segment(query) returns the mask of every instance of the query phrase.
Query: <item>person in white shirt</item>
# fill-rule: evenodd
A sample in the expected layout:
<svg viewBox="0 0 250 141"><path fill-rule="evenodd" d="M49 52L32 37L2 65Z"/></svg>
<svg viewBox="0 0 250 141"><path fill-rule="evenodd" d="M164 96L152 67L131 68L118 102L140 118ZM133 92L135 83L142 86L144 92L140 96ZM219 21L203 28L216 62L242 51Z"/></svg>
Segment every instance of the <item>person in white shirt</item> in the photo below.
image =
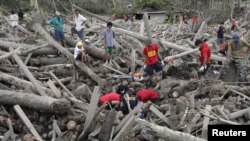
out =
<svg viewBox="0 0 250 141"><path fill-rule="evenodd" d="M78 9L75 10L74 25L71 29L72 36L75 34L77 34L82 41L84 41L84 23L85 23L87 19L83 16L81 15Z"/></svg>
<svg viewBox="0 0 250 141"><path fill-rule="evenodd" d="M87 62L88 60L88 54L86 54L82 41L79 41L79 43L78 41L74 50L74 60L77 61Z"/></svg>
<svg viewBox="0 0 250 141"><path fill-rule="evenodd" d="M12 10L11 9L10 21L11 29L15 36L18 31L18 21L19 19L17 14Z"/></svg>

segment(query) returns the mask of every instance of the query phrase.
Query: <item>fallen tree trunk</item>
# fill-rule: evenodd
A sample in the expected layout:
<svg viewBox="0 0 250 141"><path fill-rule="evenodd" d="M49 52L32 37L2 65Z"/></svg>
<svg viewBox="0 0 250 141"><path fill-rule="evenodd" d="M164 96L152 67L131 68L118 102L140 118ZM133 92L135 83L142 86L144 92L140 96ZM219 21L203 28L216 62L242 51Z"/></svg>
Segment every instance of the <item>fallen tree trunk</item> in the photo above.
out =
<svg viewBox="0 0 250 141"><path fill-rule="evenodd" d="M84 45L86 46L85 49L87 54L92 57L98 59L102 59L102 60L106 59L106 55L105 51L99 48L98 48L95 46L91 44L87 45L87 44ZM75 46L77 42L77 41L72 40L72 38L66 38L66 40L71 46Z"/></svg>
<svg viewBox="0 0 250 141"><path fill-rule="evenodd" d="M104 86L106 83L106 81L105 80L101 78L88 67L85 63L78 61L75 62L75 63L81 70L89 75L100 87Z"/></svg>
<svg viewBox="0 0 250 141"><path fill-rule="evenodd" d="M36 91L35 87L33 86L31 82L24 80L21 79L17 77L15 77L11 75L1 72L0 73L0 81L3 81L8 83L19 87L25 89L30 89L34 91ZM44 89L45 92L50 95L53 95L50 89L43 87L41 88Z"/></svg>
<svg viewBox="0 0 250 141"><path fill-rule="evenodd" d="M179 54L174 55L166 57L163 59L166 61L173 59L175 59L188 55L193 53L199 51L199 48L195 48L197 49L191 49L187 51L183 52Z"/></svg>
<svg viewBox="0 0 250 141"><path fill-rule="evenodd" d="M57 64L65 64L70 61L66 58L59 57L51 58L45 57L41 57L39 58L33 58L29 60L28 64L30 64L32 66L43 66Z"/></svg>
<svg viewBox="0 0 250 141"><path fill-rule="evenodd" d="M13 55L12 53L12 56L16 62L22 70L25 75L27 76L34 86L40 95L45 96L47 95L45 91L42 89L41 84L39 84L39 83L32 74L20 58L19 56L14 53Z"/></svg>
<svg viewBox="0 0 250 141"><path fill-rule="evenodd" d="M108 114L105 121L104 122L101 128L100 132L98 136L98 139L101 141L109 141L110 139L110 135L114 124L116 112L113 108Z"/></svg>
<svg viewBox="0 0 250 141"><path fill-rule="evenodd" d="M232 120L232 119L236 119L242 116L247 113L250 113L250 108L247 108L240 110L230 114L230 115L227 116Z"/></svg>
<svg viewBox="0 0 250 141"><path fill-rule="evenodd" d="M140 119L136 119L137 122L141 125L143 130L149 131L149 133L154 133L153 135L161 138L168 141L200 141L207 141L204 139L202 139L194 136L190 134L184 133L177 131L175 131L166 127L159 126L155 124L153 124L145 120Z"/></svg>
<svg viewBox="0 0 250 141"><path fill-rule="evenodd" d="M3 104L10 105L14 105L18 104L18 105L22 106L36 110L48 112L57 113L64 113L68 112L71 107L71 106L70 102L65 99L56 99L46 96L40 96L30 93L25 93L13 91L0 90L0 102Z"/></svg>

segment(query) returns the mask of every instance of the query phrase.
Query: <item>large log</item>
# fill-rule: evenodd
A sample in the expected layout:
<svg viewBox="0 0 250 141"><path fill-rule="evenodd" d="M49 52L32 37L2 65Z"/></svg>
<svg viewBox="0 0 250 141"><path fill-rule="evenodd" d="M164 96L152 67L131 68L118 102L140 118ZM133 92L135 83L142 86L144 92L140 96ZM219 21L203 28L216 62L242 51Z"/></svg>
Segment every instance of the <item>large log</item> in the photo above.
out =
<svg viewBox="0 0 250 141"><path fill-rule="evenodd" d="M106 59L106 54L104 50L96 47L97 46L95 46L91 44L85 44L85 49L87 54L92 57L98 59L102 59L102 60ZM67 44L68 42L71 46L75 46L77 42L78 41L76 41L71 38L66 38Z"/></svg>
<svg viewBox="0 0 250 141"><path fill-rule="evenodd" d="M149 122L145 120L140 119L136 119L136 120L142 127L142 128L150 133L154 133L153 135L161 138L168 141L207 141L204 139L202 139L194 136L190 134L184 133L177 131L175 131L166 127L159 126L155 124Z"/></svg>
<svg viewBox="0 0 250 141"><path fill-rule="evenodd" d="M115 109L113 109L110 111L109 112L101 128L100 132L98 136L98 139L101 141L109 141L110 139L110 134L111 134L115 119L116 112Z"/></svg>
<svg viewBox="0 0 250 141"><path fill-rule="evenodd" d="M71 107L71 106L70 102L65 99L56 99L46 96L40 96L30 93L26 93L18 92L14 91L0 90L0 100L1 104L8 105L14 105L18 104L18 105L26 107L32 109L46 112L59 113L64 113L68 112Z"/></svg>
<svg viewBox="0 0 250 141"><path fill-rule="evenodd" d="M30 64L32 66L43 66L57 64L67 64L65 63L69 62L67 58L63 57L65 58L61 57L51 58L45 57L41 57L39 58L33 58L29 60L28 64Z"/></svg>
<svg viewBox="0 0 250 141"><path fill-rule="evenodd" d="M47 95L45 91L42 89L41 84L39 84L39 83L32 74L20 58L19 56L14 53L13 55L12 53L12 56L17 63L20 67L23 72L29 79L32 83L40 95L45 96Z"/></svg>
<svg viewBox="0 0 250 141"><path fill-rule="evenodd" d="M101 78L88 67L85 63L78 61L75 62L76 66L78 66L78 68L79 68L85 73L89 75L91 79L92 78L100 87L102 87L106 84L106 80L105 80Z"/></svg>
<svg viewBox="0 0 250 141"><path fill-rule="evenodd" d="M15 77L11 75L1 72L0 73L0 81L3 81L13 85L17 86L21 88L26 89L26 88L31 90L36 91L35 87L33 86L31 82L21 79L17 77ZM50 89L43 87L42 88L47 94L52 95L53 95Z"/></svg>

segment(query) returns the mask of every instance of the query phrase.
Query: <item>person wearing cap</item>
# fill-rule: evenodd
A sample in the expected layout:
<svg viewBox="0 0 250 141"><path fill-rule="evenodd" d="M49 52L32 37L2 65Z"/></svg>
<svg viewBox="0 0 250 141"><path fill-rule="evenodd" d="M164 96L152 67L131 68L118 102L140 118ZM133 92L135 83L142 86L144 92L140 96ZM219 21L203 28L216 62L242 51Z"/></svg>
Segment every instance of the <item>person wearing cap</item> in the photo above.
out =
<svg viewBox="0 0 250 141"><path fill-rule="evenodd" d="M85 51L82 41L79 41L79 43L78 41L74 50L74 59L79 61L79 60L83 62L87 62L88 58L88 56Z"/></svg>
<svg viewBox="0 0 250 141"><path fill-rule="evenodd" d="M77 34L79 38L83 41L84 41L84 23L85 23L87 19L82 15L81 15L79 10L77 9L75 10L74 25L71 29L71 32L72 38L74 34Z"/></svg>
<svg viewBox="0 0 250 141"><path fill-rule="evenodd" d="M120 109L124 115L125 115L132 111L136 105L136 97L134 93L126 86L122 84L120 84L120 86L119 84L116 92L120 94L121 94L121 107Z"/></svg>
<svg viewBox="0 0 250 141"><path fill-rule="evenodd" d="M103 95L104 96L101 96L99 100L99 104L102 104L100 105L107 103L109 104L110 108L114 108L118 110L120 106L121 100L121 95L117 93L113 92L112 93L108 93Z"/></svg>
<svg viewBox="0 0 250 141"><path fill-rule="evenodd" d="M152 80L154 73L154 71L159 72L163 69L163 66L164 62L160 60L162 60L158 50L158 45L155 43L153 43L149 40L148 39L145 43L145 46L143 52L145 58L146 68L147 75L149 76L149 80Z"/></svg>
<svg viewBox="0 0 250 141"><path fill-rule="evenodd" d="M232 38L228 45L228 61L230 57L231 58L232 58L235 65L237 69L237 73L239 82L244 82L245 80L245 75L246 71L244 65L244 58L247 56L250 49L250 44L245 41L246 40L240 39L240 34L238 32L234 32L232 35Z"/></svg>
<svg viewBox="0 0 250 141"><path fill-rule="evenodd" d="M104 39L105 50L107 54L106 60L105 64L109 63L112 64L112 56L114 44L113 45L113 40L115 37L115 33L112 29L112 22L108 22L107 24L107 28L106 29L103 33Z"/></svg>
<svg viewBox="0 0 250 141"><path fill-rule="evenodd" d="M66 47L65 36L63 30L63 21L61 17L60 16L60 12L56 11L55 14L55 15L50 21L49 25L52 27L54 27L54 39L58 42L62 44L62 46Z"/></svg>
<svg viewBox="0 0 250 141"><path fill-rule="evenodd" d="M199 72L203 73L207 73L206 72L208 69L210 64L211 52L209 47L207 43L199 39L195 41L195 46L199 47L200 52L200 56L199 61L200 59L200 67Z"/></svg>

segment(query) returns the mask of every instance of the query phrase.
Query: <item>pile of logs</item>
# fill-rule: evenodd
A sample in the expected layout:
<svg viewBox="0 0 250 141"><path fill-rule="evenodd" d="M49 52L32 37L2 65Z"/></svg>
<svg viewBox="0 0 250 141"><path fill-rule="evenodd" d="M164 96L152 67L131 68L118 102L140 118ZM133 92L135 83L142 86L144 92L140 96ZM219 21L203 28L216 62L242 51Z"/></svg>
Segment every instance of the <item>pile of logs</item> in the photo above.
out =
<svg viewBox="0 0 250 141"><path fill-rule="evenodd" d="M90 57L89 62L74 62L73 53L76 42L67 32L66 35L67 47L63 47L51 37L41 16L37 14L32 17L32 21L27 21L19 26L18 38L9 33L8 19L2 17L0 33L0 131L0 139L4 141L10 140L27 141L39 140L66 141L98 140L103 141L137 141L143 139L151 141L159 141L163 140L180 141L188 140L193 141L202 141L207 139L207 125L224 124L239 125L250 124L250 87L247 81L244 86L238 86L236 82L225 82L217 78L197 78L197 71L199 51L192 42L199 38L208 38L213 51L217 52L218 48L215 43L216 37L213 33L217 30L216 26L208 25L205 20L201 25L197 33L191 33L191 25L182 24L166 24L155 22L157 19L148 20L146 15L143 20L134 22L130 25L121 20L113 21L113 29L117 35L114 40L115 47L114 52L113 65L108 66L103 65L106 57L103 45L102 33L108 21L105 17L96 15L78 7L73 7L80 9L83 15L93 17L93 22L87 22L85 32L90 42L85 44L86 50ZM104 93L115 91L117 84L126 83L131 89L140 86L144 86L144 82L135 82L130 78L114 78L115 75L132 75L133 71L140 70L143 66L143 42L148 39L159 44L161 56L174 58L173 62L164 66L162 79L158 79L159 83L155 89L159 92L161 100L150 107L147 119L140 119L141 105L133 109L128 115L124 115L114 110L106 110L106 105L98 106L99 97ZM215 53L211 57L213 66L217 66L218 61L224 62L227 58L219 56ZM245 26L239 25L241 34L246 38L250 38L245 21L241 21ZM247 77L250 83L250 68ZM70 28L66 22L65 29Z"/></svg>

